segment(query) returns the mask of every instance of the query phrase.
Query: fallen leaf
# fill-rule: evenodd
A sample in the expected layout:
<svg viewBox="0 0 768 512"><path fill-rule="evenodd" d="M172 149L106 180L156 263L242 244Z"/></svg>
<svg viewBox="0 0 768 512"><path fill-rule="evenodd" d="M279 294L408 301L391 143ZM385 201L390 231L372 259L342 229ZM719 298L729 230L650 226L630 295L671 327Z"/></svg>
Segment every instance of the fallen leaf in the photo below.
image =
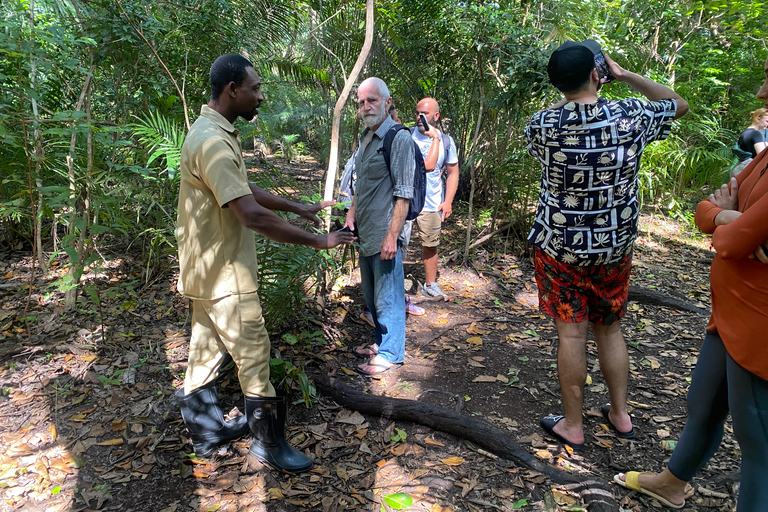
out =
<svg viewBox="0 0 768 512"><path fill-rule="evenodd" d="M477 377L472 380L473 383L480 382L496 382L498 378L491 376L486 375L482 375Z"/></svg>
<svg viewBox="0 0 768 512"><path fill-rule="evenodd" d="M472 322L471 324L466 330L468 334L476 334L483 335L488 334L491 332L488 330L482 329L478 327L477 326L476 322Z"/></svg>
<svg viewBox="0 0 768 512"><path fill-rule="evenodd" d="M482 339L482 338L478 336L473 336L475 337L471 337L466 340L467 342L474 345L478 345L478 346L483 344Z"/></svg>
<svg viewBox="0 0 768 512"><path fill-rule="evenodd" d="M116 439L111 439L96 443L97 446L118 446L123 444L123 439L121 438L114 438Z"/></svg>
<svg viewBox="0 0 768 512"><path fill-rule="evenodd" d="M553 488L551 492L554 500L558 505L572 505L576 503L576 499L563 492Z"/></svg>
<svg viewBox="0 0 768 512"><path fill-rule="evenodd" d="M465 461L466 460L460 457L449 457L451 458L444 459L441 461L445 464L451 466L458 466L464 463Z"/></svg>
<svg viewBox="0 0 768 512"><path fill-rule="evenodd" d="M651 368L655 370L660 368L660 364L657 358L650 356L646 356L645 358L651 366Z"/></svg>
<svg viewBox="0 0 768 512"><path fill-rule="evenodd" d="M355 411L342 410L336 417L335 422L340 423L349 424L358 426L363 424L366 420L359 412Z"/></svg>
<svg viewBox="0 0 768 512"><path fill-rule="evenodd" d="M401 443L393 447L390 451L394 456L402 456L407 450L409 445Z"/></svg>
<svg viewBox="0 0 768 512"><path fill-rule="evenodd" d="M430 437L426 437L423 442L428 445L443 447L446 445Z"/></svg>

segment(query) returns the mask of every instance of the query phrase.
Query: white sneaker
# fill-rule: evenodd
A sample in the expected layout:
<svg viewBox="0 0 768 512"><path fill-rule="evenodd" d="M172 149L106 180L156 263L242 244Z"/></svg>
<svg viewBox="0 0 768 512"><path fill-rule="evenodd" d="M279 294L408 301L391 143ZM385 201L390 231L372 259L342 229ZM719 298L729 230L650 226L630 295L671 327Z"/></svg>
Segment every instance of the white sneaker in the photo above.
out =
<svg viewBox="0 0 768 512"><path fill-rule="evenodd" d="M422 294L428 297L441 297L445 300L448 300L448 296L441 290L437 282L427 285L426 283L421 286L420 290Z"/></svg>

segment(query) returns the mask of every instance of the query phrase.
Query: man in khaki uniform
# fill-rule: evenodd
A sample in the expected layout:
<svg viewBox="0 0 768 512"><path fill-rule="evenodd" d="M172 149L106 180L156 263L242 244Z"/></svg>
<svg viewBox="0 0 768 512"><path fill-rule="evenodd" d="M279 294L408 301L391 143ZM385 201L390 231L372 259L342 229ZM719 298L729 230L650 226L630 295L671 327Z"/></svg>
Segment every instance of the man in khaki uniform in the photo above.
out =
<svg viewBox="0 0 768 512"><path fill-rule="evenodd" d="M336 202L324 202L307 205L295 203L272 195L248 181L237 131L232 124L239 116L251 121L263 99L260 79L249 60L229 53L218 58L210 69L211 99L191 128L182 148L177 230L180 266L179 291L191 300L192 328L188 366L183 390L179 391L182 415L191 433L196 456L208 457L218 445L241 436L250 428L255 437L250 448L251 455L275 468L295 473L311 469L312 460L284 440L285 397L277 397L269 378L270 343L257 293L258 272L253 231L279 242L305 245L319 249L327 249L353 240L351 233L312 234L290 224L269 210L292 212L320 224L316 212ZM215 386L215 378L228 352L238 367L238 376L245 398L246 416L224 421Z"/></svg>

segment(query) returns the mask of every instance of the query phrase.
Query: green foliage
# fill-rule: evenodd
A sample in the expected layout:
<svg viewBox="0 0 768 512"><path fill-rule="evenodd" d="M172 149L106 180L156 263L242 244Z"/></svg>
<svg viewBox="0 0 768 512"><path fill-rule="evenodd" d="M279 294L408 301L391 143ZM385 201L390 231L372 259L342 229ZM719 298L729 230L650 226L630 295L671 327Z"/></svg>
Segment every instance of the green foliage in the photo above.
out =
<svg viewBox="0 0 768 512"><path fill-rule="evenodd" d="M409 494L405 493L396 493L383 496L384 501L386 505L392 509L396 510L400 510L408 508L413 505L413 499ZM382 504L381 510L384 511L385 509Z"/></svg>
<svg viewBox="0 0 768 512"><path fill-rule="evenodd" d="M172 182L179 170L181 155L181 149L185 136L183 126L166 118L157 112L149 111L145 118L137 117L138 122L127 125L137 135L139 142L148 148L149 156L146 163L147 167L159 159L166 161L166 167L164 171ZM151 179L157 179L153 175Z"/></svg>
<svg viewBox="0 0 768 512"><path fill-rule="evenodd" d="M391 441L394 443L400 442L404 442L406 440L407 436L407 432L399 428L395 427L393 432L391 435Z"/></svg>
<svg viewBox="0 0 768 512"><path fill-rule="evenodd" d="M101 247L119 237L142 249L145 283L173 267L180 152L186 117L194 118L200 104L208 101L208 69L215 56L239 50L253 61L263 79L266 98L256 124L236 123L246 148L259 140L292 161L307 151L327 159L333 108L361 48L365 29L363 2L262 0L154 3L137 0L110 0L79 2L36 0L30 22L29 1L8 0L0 5L0 237L5 242L32 244L39 230L45 258L62 258L70 271L54 284L75 297L83 276L103 264ZM515 235L524 239L538 196L539 166L526 153L522 129L532 113L561 98L548 82L546 64L551 50L566 39L596 38L620 65L671 86L692 104L689 115L676 122L670 139L647 147L639 175L641 198L687 220L688 196L701 196L701 188L722 183L730 160L729 149L748 122L748 113L759 106L753 95L763 77L766 33L763 2L750 0L696 2L689 0L498 2L383 0L376 4L376 37L362 77L375 75L387 80L403 121L410 122L416 101L429 94L441 104L441 126L457 140L462 175L458 200L468 200L470 171L475 175L475 225L489 231L508 221ZM309 294L321 292L344 263L345 254L279 245L257 236L261 273L261 294L271 329L294 318ZM257 175L259 185L285 197L300 187L271 167ZM341 154L346 156L358 133L353 100L343 109ZM610 99L631 95L628 87L615 83L601 92Z"/></svg>
<svg viewBox="0 0 768 512"><path fill-rule="evenodd" d="M279 389L290 395L291 389L295 384L301 390L303 401L306 407L310 407L317 396L316 389L302 369L283 359L274 358L270 360L270 378L275 388Z"/></svg>

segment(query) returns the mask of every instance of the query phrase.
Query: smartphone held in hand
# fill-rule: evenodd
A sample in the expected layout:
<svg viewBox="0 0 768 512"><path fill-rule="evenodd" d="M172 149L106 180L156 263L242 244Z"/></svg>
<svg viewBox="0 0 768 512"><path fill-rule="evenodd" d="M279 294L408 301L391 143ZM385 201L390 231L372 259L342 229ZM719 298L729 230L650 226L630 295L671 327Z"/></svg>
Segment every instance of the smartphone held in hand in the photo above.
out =
<svg viewBox="0 0 768 512"><path fill-rule="evenodd" d="M429 125L427 122L426 118L423 114L419 114L419 116L420 122L424 131L426 131L429 129Z"/></svg>
<svg viewBox="0 0 768 512"><path fill-rule="evenodd" d="M603 54L602 50L594 55L594 59L595 63L598 73L600 79L602 79L603 83L607 83L616 79L612 74Z"/></svg>

